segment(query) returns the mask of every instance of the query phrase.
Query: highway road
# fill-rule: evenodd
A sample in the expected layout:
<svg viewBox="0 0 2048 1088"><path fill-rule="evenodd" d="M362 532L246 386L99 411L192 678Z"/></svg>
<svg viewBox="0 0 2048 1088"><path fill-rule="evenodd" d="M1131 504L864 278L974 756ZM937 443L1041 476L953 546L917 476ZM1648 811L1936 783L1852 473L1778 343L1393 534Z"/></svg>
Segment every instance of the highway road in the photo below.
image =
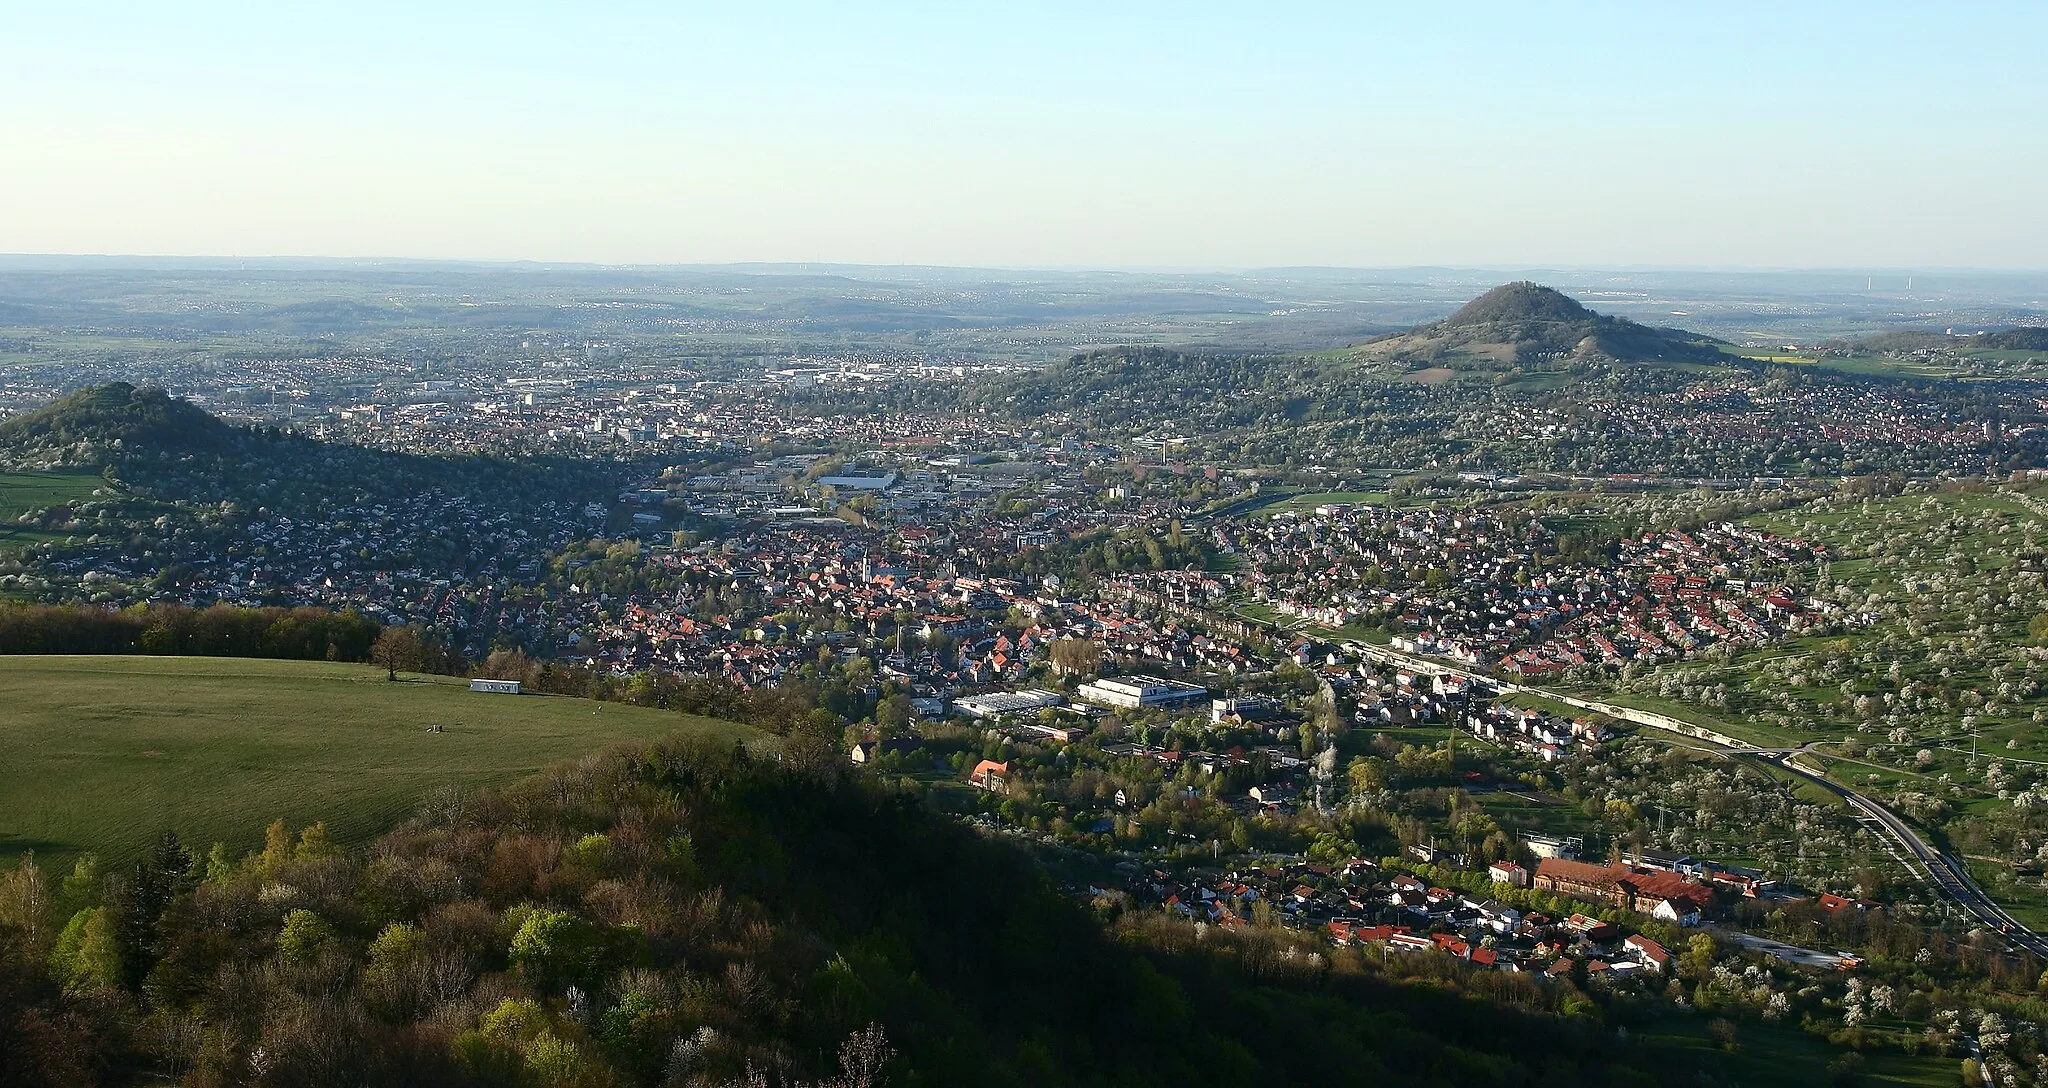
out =
<svg viewBox="0 0 2048 1088"><path fill-rule="evenodd" d="M1870 826L1891 841L1934 885L2012 947L2048 957L2048 938L2028 928L1999 905L1970 877L1966 865L1925 842L1908 823L1884 805L1833 780L1803 768L1792 760L1803 748L1766 748L1664 715L1534 687L1489 680L1503 692L1530 694L1652 729L1708 743L1728 753L1771 762L1838 795ZM1351 643L1352 649L1377 660L1434 674L1452 672L1471 676L1474 670L1366 644Z"/></svg>
<svg viewBox="0 0 2048 1088"><path fill-rule="evenodd" d="M1936 885L1992 930L2001 934L2011 945L2048 957L2048 939L2026 927L1988 896L1970 876L1964 864L1923 841L1912 828L1888 808L1826 779L1801 770L1781 756L1779 764L1843 796L1850 805L1870 819L1910 853L1926 870Z"/></svg>

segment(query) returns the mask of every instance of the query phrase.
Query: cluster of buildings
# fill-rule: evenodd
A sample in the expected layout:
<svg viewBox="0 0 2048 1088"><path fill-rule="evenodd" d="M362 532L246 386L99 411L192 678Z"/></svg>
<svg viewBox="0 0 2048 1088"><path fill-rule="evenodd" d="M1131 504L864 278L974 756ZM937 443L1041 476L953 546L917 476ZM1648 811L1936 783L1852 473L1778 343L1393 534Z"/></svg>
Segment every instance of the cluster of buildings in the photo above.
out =
<svg viewBox="0 0 2048 1088"><path fill-rule="evenodd" d="M1557 762L1611 739L1611 732L1595 718L1555 716L1546 710L1493 703L1468 716L1465 723L1475 735L1529 755L1547 763Z"/></svg>
<svg viewBox="0 0 2048 1088"><path fill-rule="evenodd" d="M1189 919L1226 927L1248 925L1262 911L1288 925L1323 932L1335 946L1378 945L1390 953L1442 953L1488 969L1567 975L1583 960L1589 974L1667 974L1672 968L1671 952L1653 939L1588 914L1573 913L1558 917L1517 907L1500 897L1433 886L1409 871L1383 869L1370 861L1355 860L1340 866L1295 863L1218 871L1169 872L1156 869L1134 875L1124 893ZM1494 883L1517 886L1511 877L1521 866L1504 863L1495 867Z"/></svg>
<svg viewBox="0 0 2048 1088"><path fill-rule="evenodd" d="M1611 556L1583 558L1561 555L1557 535L1537 521L1510 523L1484 510L1403 509L1369 506L1319 508L1315 513L1217 527L1218 544L1242 558L1250 572L1243 577L1248 594L1275 612L1331 628L1369 622L1395 628L1394 648L1500 669L1508 674L1537 679L1574 666L1678 658L1718 643L1756 643L1798 630L1816 606L1784 585L1791 566L1825 556L1824 548L1724 522L1689 532L1670 530L1623 538ZM1201 596L1219 601L1227 590L1202 586ZM1182 596L1193 600L1196 589L1182 586Z"/></svg>
<svg viewBox="0 0 2048 1088"><path fill-rule="evenodd" d="M1665 476L1732 477L1796 476L1812 472L1896 471L1916 475L2002 475L2005 458L2016 448L2039 446L2042 424L2006 422L2002 417L2033 415L2033 395L2016 389L1998 396L2003 403L1991 411L1901 383L1780 382L1759 375L1702 380L1675 389L1573 399L1570 404L1516 404L1507 410L1477 413L1454 433L1480 443L1503 434L1519 444L1551 451L1546 460L1561 468L1588 469L1602 462L1658 465ZM1800 456L1784 457L1787 449L1801 450Z"/></svg>
<svg viewBox="0 0 2048 1088"><path fill-rule="evenodd" d="M482 651L496 635L547 629L552 618L507 602L507 588L539 577L551 553L602 526L574 504L545 498L496 504L431 488L418 492L330 506L323 517L293 517L262 510L227 513L207 508L163 516L141 541L111 534L87 537L37 568L45 575L75 578L84 585L132 585L138 598L202 606L217 603L244 605L287 604L355 610L387 624L421 624L474 651Z"/></svg>

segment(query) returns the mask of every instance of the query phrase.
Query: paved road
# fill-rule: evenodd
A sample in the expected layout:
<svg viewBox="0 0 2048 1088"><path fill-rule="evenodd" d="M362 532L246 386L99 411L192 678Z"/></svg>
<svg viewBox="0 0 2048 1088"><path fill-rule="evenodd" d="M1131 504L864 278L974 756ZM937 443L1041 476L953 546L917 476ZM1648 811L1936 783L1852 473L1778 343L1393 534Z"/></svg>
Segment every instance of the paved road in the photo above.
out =
<svg viewBox="0 0 2048 1088"><path fill-rule="evenodd" d="M1493 680L1503 692L1531 694L1649 728L1704 741L1732 753L1767 760L1838 795L1869 825L1886 837L1923 869L1935 885L1991 931L2001 934L2010 945L2048 957L2048 938L2023 925L1978 886L1963 863L1928 844L1899 816L1880 803L1830 779L1800 767L1792 758L1806 748L1766 748L1664 715L1538 688ZM1388 663L1434 673L1472 671L1429 659L1355 642L1352 647L1366 656Z"/></svg>
<svg viewBox="0 0 2048 1088"><path fill-rule="evenodd" d="M1792 945L1740 931L1713 925L1705 927L1719 939L1796 964L1818 968L1833 969L1841 967L1845 959L1841 954L1821 951Z"/></svg>
<svg viewBox="0 0 2048 1088"><path fill-rule="evenodd" d="M1842 795L1850 805L1881 827L1919 861L1939 887L1962 905L1989 928L2003 935L2011 944L2039 955L2048 955L2048 939L2026 927L1992 899L1971 877L1963 863L1926 843L1899 817L1884 806L1828 780L1801 770L1782 760L1779 764Z"/></svg>

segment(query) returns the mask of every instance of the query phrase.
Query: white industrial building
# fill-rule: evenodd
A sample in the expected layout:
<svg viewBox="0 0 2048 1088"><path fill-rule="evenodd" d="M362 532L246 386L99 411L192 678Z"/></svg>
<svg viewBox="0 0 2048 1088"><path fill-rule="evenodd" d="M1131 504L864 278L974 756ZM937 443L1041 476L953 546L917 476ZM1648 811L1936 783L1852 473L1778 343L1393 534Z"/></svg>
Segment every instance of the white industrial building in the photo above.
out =
<svg viewBox="0 0 2048 1088"><path fill-rule="evenodd" d="M1136 709L1152 707L1173 707L1207 699L1210 691L1202 686L1146 675L1098 679L1081 685L1076 693L1084 700L1106 706L1123 709Z"/></svg>
<svg viewBox="0 0 2048 1088"><path fill-rule="evenodd" d="M847 475L822 477L817 481L821 484L843 491L886 491L894 487L898 480L898 474L891 472L880 476L853 476Z"/></svg>
<svg viewBox="0 0 2048 1088"><path fill-rule="evenodd" d="M1030 689L1016 692L994 692L957 698L953 703L954 708L975 718L989 718L1012 713L1025 712L1062 705L1064 698L1059 693L1040 689Z"/></svg>

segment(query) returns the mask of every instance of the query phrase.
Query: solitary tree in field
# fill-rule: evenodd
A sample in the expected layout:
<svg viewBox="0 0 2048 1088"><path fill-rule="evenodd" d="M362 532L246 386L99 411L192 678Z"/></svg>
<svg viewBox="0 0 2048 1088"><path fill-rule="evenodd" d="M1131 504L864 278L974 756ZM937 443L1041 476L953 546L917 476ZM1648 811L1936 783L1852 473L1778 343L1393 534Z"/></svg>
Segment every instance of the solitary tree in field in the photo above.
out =
<svg viewBox="0 0 2048 1088"><path fill-rule="evenodd" d="M386 668L389 680L396 681L399 669L417 669L422 657L423 647L417 632L408 627L386 627L371 646L371 661L375 664Z"/></svg>

